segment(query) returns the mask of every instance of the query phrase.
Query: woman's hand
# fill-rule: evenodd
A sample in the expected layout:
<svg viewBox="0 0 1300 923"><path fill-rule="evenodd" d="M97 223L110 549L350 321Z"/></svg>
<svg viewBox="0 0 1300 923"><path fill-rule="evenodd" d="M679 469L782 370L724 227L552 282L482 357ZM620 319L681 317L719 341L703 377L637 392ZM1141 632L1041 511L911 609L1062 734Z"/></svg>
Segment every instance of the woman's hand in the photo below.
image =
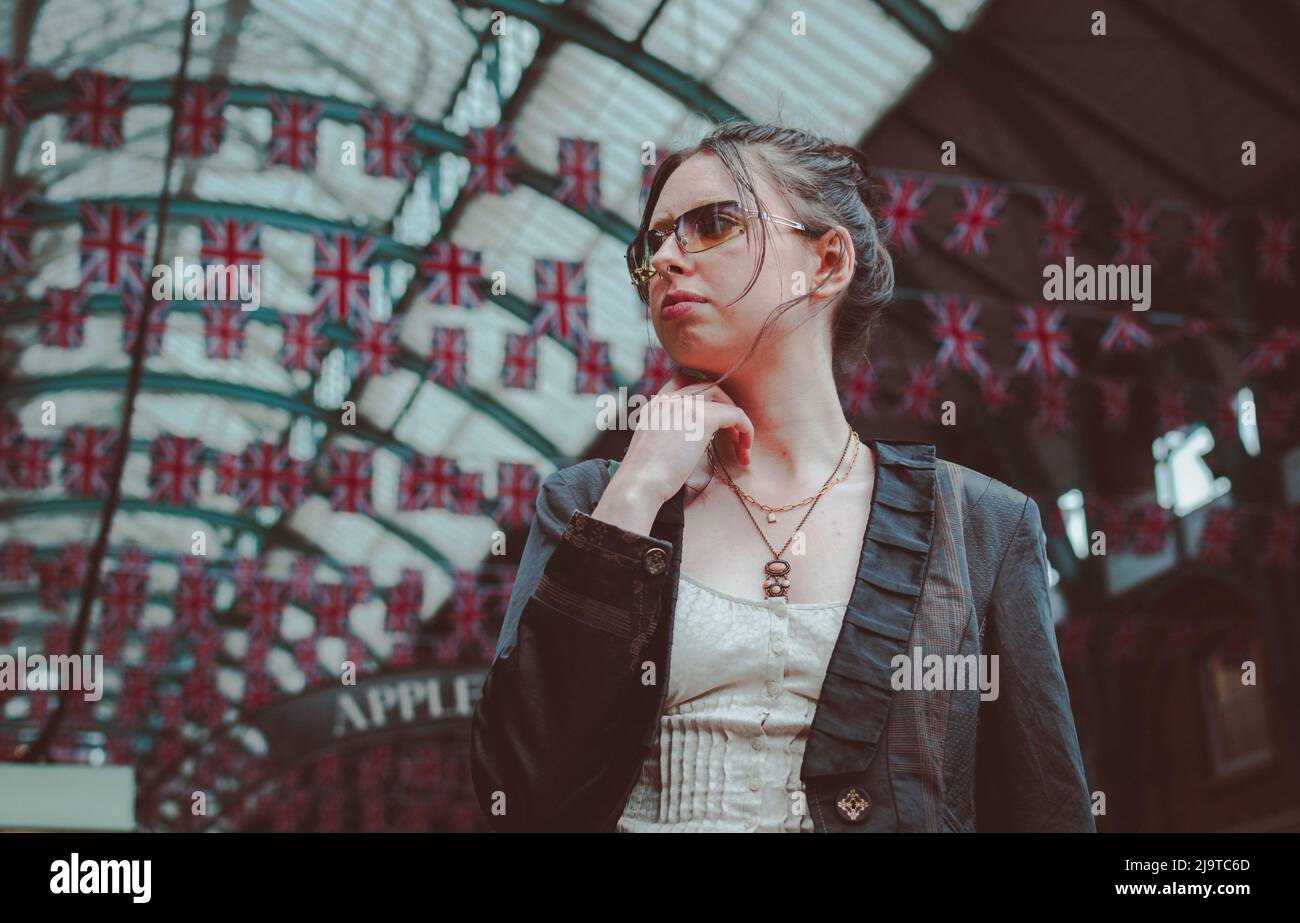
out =
<svg viewBox="0 0 1300 923"><path fill-rule="evenodd" d="M677 492L697 468L707 446L716 432L723 431L732 441L740 465L748 465L754 434L753 424L745 412L718 386L699 389L701 382L678 372L640 409L639 420L684 421L687 407L670 405L690 401L696 424L689 432L686 428L636 428L623 459L591 516L642 534L648 534L660 507Z"/></svg>

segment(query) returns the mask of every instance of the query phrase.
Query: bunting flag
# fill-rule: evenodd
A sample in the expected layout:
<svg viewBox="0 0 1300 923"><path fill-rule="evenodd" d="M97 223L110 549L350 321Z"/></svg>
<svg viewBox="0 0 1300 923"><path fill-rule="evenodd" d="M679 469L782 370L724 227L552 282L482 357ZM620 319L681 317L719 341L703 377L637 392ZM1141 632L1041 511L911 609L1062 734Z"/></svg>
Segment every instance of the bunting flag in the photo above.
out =
<svg viewBox="0 0 1300 923"><path fill-rule="evenodd" d="M873 399L879 389L878 374L868 359L864 358L857 363L846 377L840 391L841 402L846 413L867 417L875 415L876 409L873 403Z"/></svg>
<svg viewBox="0 0 1300 923"><path fill-rule="evenodd" d="M1191 229L1188 241L1190 253L1187 269L1189 275L1219 278L1221 274L1219 255L1224 242L1222 236L1229 217L1226 212L1217 212L1207 209L1199 209L1191 216Z"/></svg>
<svg viewBox="0 0 1300 923"><path fill-rule="evenodd" d="M268 642L279 633L281 615L286 602L287 590L286 583L264 575L256 578L244 604L250 615L250 643L255 635L260 642Z"/></svg>
<svg viewBox="0 0 1300 923"><path fill-rule="evenodd" d="M1041 256L1045 262L1062 263L1066 257L1074 254L1074 242L1081 232L1078 223L1084 204L1082 196L1071 196L1063 193L1043 191L1039 193L1039 200L1044 212L1043 237Z"/></svg>
<svg viewBox="0 0 1300 923"><path fill-rule="evenodd" d="M146 322L144 315L146 304L140 297L129 293L123 296L122 305L123 309L121 335L123 349L128 355L133 353L136 341L142 331L145 337L144 354L148 356L155 356L161 352L166 323L167 302L154 302Z"/></svg>
<svg viewBox="0 0 1300 923"><path fill-rule="evenodd" d="M270 705L274 699L274 682L269 674L262 672L256 672L245 677L244 691L241 704L245 712L257 711ZM292 805L283 809L293 811Z"/></svg>
<svg viewBox="0 0 1300 923"><path fill-rule="evenodd" d="M104 585L100 595L103 622L122 630L134 630L137 626L147 600L147 576L129 571L114 570L105 575Z"/></svg>
<svg viewBox="0 0 1300 923"><path fill-rule="evenodd" d="M282 344L279 354L280 361L287 369L314 372L318 372L321 367L321 358L328 344L321 332L324 321L324 317L321 311L317 310L310 314L290 314L282 315L283 335Z"/></svg>
<svg viewBox="0 0 1300 923"><path fill-rule="evenodd" d="M25 63L7 58L0 58L0 121L5 121L21 127L28 121L22 106L22 99L27 93L26 79L29 71Z"/></svg>
<svg viewBox="0 0 1300 923"><path fill-rule="evenodd" d="M885 205L880 209L879 218L883 226L886 247L900 248L907 252L914 252L918 246L913 228L925 217L924 204L933 188L931 181L886 173L883 179L888 199Z"/></svg>
<svg viewBox="0 0 1300 923"><path fill-rule="evenodd" d="M313 274L312 291L315 307L327 319L337 321L357 330L363 319L368 319L370 308L370 275L368 264L375 250L375 242L371 239L342 234L329 234L315 233L315 265Z"/></svg>
<svg viewBox="0 0 1300 923"><path fill-rule="evenodd" d="M0 463L0 482L21 490L32 491L42 490L50 484L49 463L54 454L54 445L51 440L22 438L14 448L12 457L7 463Z"/></svg>
<svg viewBox="0 0 1300 923"><path fill-rule="evenodd" d="M529 331L529 336L538 337L551 332L560 342L573 343L591 336L587 320L587 279L584 263L537 258L535 262L535 301L539 307Z"/></svg>
<svg viewBox="0 0 1300 923"><path fill-rule="evenodd" d="M1152 336L1137 320L1130 312L1120 312L1113 316L1102 336L1100 343L1103 353L1130 352L1140 347L1149 349L1154 343Z"/></svg>
<svg viewBox="0 0 1300 923"><path fill-rule="evenodd" d="M901 404L904 411L914 419L932 421L936 415L934 406L939 394L938 387L939 370L932 365L912 363L909 369L909 381L903 390Z"/></svg>
<svg viewBox="0 0 1300 923"><path fill-rule="evenodd" d="M459 515L466 516L481 515L484 498L482 483L483 477L482 473L461 471L458 476L453 492L451 510Z"/></svg>
<svg viewBox="0 0 1300 923"><path fill-rule="evenodd" d="M944 369L955 368L982 378L990 373L990 368L980 352L980 345L984 340L984 334L974 327L979 311L979 305L972 301L963 304L956 296L940 296L927 294L923 299L935 321L930 329L941 345L935 360L937 366Z"/></svg>
<svg viewBox="0 0 1300 923"><path fill-rule="evenodd" d="M964 182L961 189L964 204L953 216L954 225L944 244L946 250L964 255L974 254L987 255L989 246L988 234L1001 223L997 216L1007 200L1009 192L1004 188L996 188L988 184Z"/></svg>
<svg viewBox="0 0 1300 923"><path fill-rule="evenodd" d="M391 633L408 633L417 627L418 617L424 601L424 580L420 570L413 568L403 568L399 582L385 596L385 604L386 608L384 630Z"/></svg>
<svg viewBox="0 0 1300 923"><path fill-rule="evenodd" d="M1030 368L1041 378L1053 378L1058 371L1069 377L1077 374L1077 368L1066 352L1071 335L1061 327L1064 314L1064 308L1037 308L1027 305L1018 305L1017 309L1023 322L1015 332L1015 341L1024 345L1024 351L1016 366L1016 372L1023 372Z"/></svg>
<svg viewBox="0 0 1300 923"><path fill-rule="evenodd" d="M125 667L122 672L122 688L115 705L115 717L118 723L128 726L136 724L143 718L153 687L153 678L149 670L139 667Z"/></svg>
<svg viewBox="0 0 1300 923"><path fill-rule="evenodd" d="M260 240L260 225L256 223L240 222L233 219L218 219L205 217L200 219L201 239L200 258L205 264L226 266L257 265L262 262L263 256Z"/></svg>
<svg viewBox="0 0 1300 923"><path fill-rule="evenodd" d="M361 112L360 117L365 133L365 152L364 171L370 176L395 178L408 181L415 176L415 147L411 139L415 118L410 115L400 115L386 111Z"/></svg>
<svg viewBox="0 0 1300 923"><path fill-rule="evenodd" d="M344 568L344 585L348 588L350 602L353 606L367 602L373 594L374 587L368 566L363 565L351 565Z"/></svg>
<svg viewBox="0 0 1300 923"><path fill-rule="evenodd" d="M613 389L613 369L609 355L609 343L602 341L597 341L584 338L579 340L578 348L575 393L607 393Z"/></svg>
<svg viewBox="0 0 1300 923"><path fill-rule="evenodd" d="M577 138L560 137L558 141L558 183L553 195L556 200L571 207L580 212L598 212L601 207L599 183L600 173L599 142Z"/></svg>
<svg viewBox="0 0 1300 923"><path fill-rule="evenodd" d="M352 450L333 447L328 452L325 478L330 490L330 510L374 515L375 511L371 499L374 451Z"/></svg>
<svg viewBox="0 0 1300 923"><path fill-rule="evenodd" d="M79 588L85 579L89 571L89 549L87 545L82 543L70 543L65 545L56 563L56 573L61 587L66 589Z"/></svg>
<svg viewBox="0 0 1300 923"><path fill-rule="evenodd" d="M1263 371L1282 371L1286 366L1288 354L1296 347L1294 336L1288 328L1280 328L1256 343L1255 349L1243 360L1243 369L1247 374Z"/></svg>
<svg viewBox="0 0 1300 923"><path fill-rule="evenodd" d="M419 264L419 272L429 280L422 296L435 305L452 305L475 308L484 303L484 297L474 282L482 278L482 253L478 251L461 248L445 240L435 239L427 247Z"/></svg>
<svg viewBox="0 0 1300 923"><path fill-rule="evenodd" d="M28 264L30 239L34 229L26 214L30 201L30 195L12 195L0 193L0 276L7 266L18 272L26 271Z"/></svg>
<svg viewBox="0 0 1300 923"><path fill-rule="evenodd" d="M450 457L437 455L431 456L417 455L404 462L399 479L398 508L402 510L449 509L453 506L453 492L458 482L460 473L456 460Z"/></svg>
<svg viewBox="0 0 1300 923"><path fill-rule="evenodd" d="M64 435L62 456L63 460L63 485L71 495L85 497L96 497L108 495L108 479L118 438L116 431L108 427L97 427L80 425L69 428Z"/></svg>
<svg viewBox="0 0 1300 923"><path fill-rule="evenodd" d="M1221 564L1229 563L1235 534L1236 512L1231 506L1217 506L1207 512L1203 522L1197 555L1200 560L1210 563Z"/></svg>
<svg viewBox="0 0 1300 923"><path fill-rule="evenodd" d="M980 389L981 399L985 406L993 413L999 413L1010 402L1010 375L991 371L988 375L980 379Z"/></svg>
<svg viewBox="0 0 1300 923"><path fill-rule="evenodd" d="M436 326L433 330L428 379L449 389L458 389L466 386L468 379L468 351L467 334L464 329L440 326Z"/></svg>
<svg viewBox="0 0 1300 923"><path fill-rule="evenodd" d="M80 347L84 341L85 322L88 315L87 299L83 293L76 290L49 287L45 292L38 320L40 343L47 347L71 349Z"/></svg>
<svg viewBox="0 0 1300 923"><path fill-rule="evenodd" d="M1138 555L1149 556L1160 553L1165 549L1173 523L1173 514L1168 510L1153 503L1143 503L1137 508L1133 524L1133 535L1132 548Z"/></svg>
<svg viewBox="0 0 1300 923"><path fill-rule="evenodd" d="M1131 387L1129 383L1120 380L1102 379L1100 383L1102 391L1102 403L1105 424L1113 430L1121 430L1127 427Z"/></svg>
<svg viewBox="0 0 1300 923"><path fill-rule="evenodd" d="M1126 202L1119 206L1118 212L1120 218L1119 227L1116 232L1117 250L1112 262L1119 264L1154 264L1154 257L1151 248L1154 237L1152 227L1158 206L1152 205L1144 208L1138 202Z"/></svg>
<svg viewBox="0 0 1300 923"><path fill-rule="evenodd" d="M1295 219L1286 219L1280 216L1264 216L1260 218L1261 228L1261 237L1257 248L1260 257L1259 272L1261 279L1289 285L1294 282L1289 262L1294 246L1293 239Z"/></svg>
<svg viewBox="0 0 1300 923"><path fill-rule="evenodd" d="M7 411L0 411L0 481L8 485L16 481L15 465L23 439L23 434L21 424L17 417Z"/></svg>
<svg viewBox="0 0 1300 923"><path fill-rule="evenodd" d="M309 683L317 677L319 662L316 639L309 636L296 642L293 649L293 654L296 667L303 673Z"/></svg>
<svg viewBox="0 0 1300 923"><path fill-rule="evenodd" d="M248 312L243 311L239 304L213 303L203 304L205 354L209 358L227 360L240 358L243 350Z"/></svg>
<svg viewBox="0 0 1300 923"><path fill-rule="evenodd" d="M1178 383L1163 383L1156 388L1156 406L1158 425L1161 432L1169 432L1191 422L1191 415L1187 406L1185 390Z"/></svg>
<svg viewBox="0 0 1300 923"><path fill-rule="evenodd" d="M497 477L497 522L505 527L522 528L529 525L535 518L540 480L536 469L529 464L499 462Z"/></svg>
<svg viewBox="0 0 1300 923"><path fill-rule="evenodd" d="M534 390L536 386L538 363L538 339L527 334L506 333L505 350L502 366L501 378L503 386L510 388Z"/></svg>
<svg viewBox="0 0 1300 923"><path fill-rule="evenodd" d="M309 485L308 462L291 458L287 445L269 441L250 443L240 457L240 470L238 498L241 508L270 507L286 510L296 509L301 503Z"/></svg>
<svg viewBox="0 0 1300 923"><path fill-rule="evenodd" d="M149 448L150 468L148 476L149 496L150 502L161 502L176 506L197 506L199 502L199 479L203 469L203 443L198 439L163 434L152 441Z"/></svg>
<svg viewBox="0 0 1300 923"><path fill-rule="evenodd" d="M251 590L256 580L262 575L262 563L257 557L240 556L235 559L231 574L236 596L241 597L246 596Z"/></svg>
<svg viewBox="0 0 1300 923"><path fill-rule="evenodd" d="M511 173L518 167L514 145L514 126L505 122L496 126L471 128L466 132L467 150L466 156L470 163L470 171L465 185L462 190L464 194L480 193L485 194L507 195L516 187Z"/></svg>
<svg viewBox="0 0 1300 923"><path fill-rule="evenodd" d="M72 96L68 104L69 114L65 122L65 139L103 148L116 148L124 145L123 124L128 83L126 79L88 70L78 70L71 75Z"/></svg>
<svg viewBox="0 0 1300 923"><path fill-rule="evenodd" d="M317 556L306 554L295 557L291 566L288 582L288 591L290 600L296 603L305 604L310 603L315 597L315 575L318 564Z"/></svg>
<svg viewBox="0 0 1300 923"><path fill-rule="evenodd" d="M144 661L147 668L153 671L161 670L167 666L170 659L173 636L171 630L166 627L155 627L146 631L144 651ZM179 695L173 694L176 700L176 718L179 722L181 715L181 706Z"/></svg>
<svg viewBox="0 0 1300 923"><path fill-rule="evenodd" d="M216 588L216 579L206 574L202 558L187 556L181 559L174 599L174 614L181 631L187 634L198 632L213 611Z"/></svg>
<svg viewBox="0 0 1300 923"><path fill-rule="evenodd" d="M653 395L658 393L672 378L675 372L674 366L666 351L660 346L649 345L644 349L643 370L637 384L639 392L646 395Z"/></svg>
<svg viewBox="0 0 1300 923"><path fill-rule="evenodd" d="M149 218L148 212L130 211L114 203L100 207L83 201L79 206L82 233L79 246L81 255L81 285L94 282L114 291L127 291L142 294L145 288L145 241Z"/></svg>
<svg viewBox="0 0 1300 923"><path fill-rule="evenodd" d="M1051 432L1060 433L1066 432L1070 428L1068 415L1069 405L1066 380L1058 378L1046 378L1039 382L1038 419L1039 424Z"/></svg>
<svg viewBox="0 0 1300 923"><path fill-rule="evenodd" d="M34 574L35 550L31 544L11 539L0 545L0 579L13 584L25 585Z"/></svg>
<svg viewBox="0 0 1300 923"><path fill-rule="evenodd" d="M467 653L484 661L490 661L495 654L495 643L486 633L487 614L484 595L476 572L460 570L455 573L451 602L451 614L452 631L437 645L436 656L440 663L449 663L457 660Z"/></svg>
<svg viewBox="0 0 1300 923"><path fill-rule="evenodd" d="M316 586L315 604L313 613L317 619L316 632L317 637L342 637L348 631L348 620L351 603L349 589L345 584L325 584Z"/></svg>
<svg viewBox="0 0 1300 923"><path fill-rule="evenodd" d="M216 480L215 490L218 495L236 497L239 493L241 459L239 453L220 452L216 453L214 465Z"/></svg>
<svg viewBox="0 0 1300 923"><path fill-rule="evenodd" d="M351 348L360 361L356 376L360 378L390 374L395 366L394 359L400 351L397 342L399 331L399 324L395 321L382 322L371 320L368 315L363 315L360 319L357 338Z"/></svg>
<svg viewBox="0 0 1300 923"><path fill-rule="evenodd" d="M310 172L315 169L317 162L317 135L323 107L316 103L310 103L299 97L280 96L269 100L268 105L272 118L271 137L266 149L266 162L268 166L282 165L298 171Z"/></svg>
<svg viewBox="0 0 1300 923"><path fill-rule="evenodd" d="M223 89L217 89L201 84L189 85L182 96L176 129L176 145L179 155L197 159L216 153L224 137L225 122L222 110L227 99L227 92Z"/></svg>

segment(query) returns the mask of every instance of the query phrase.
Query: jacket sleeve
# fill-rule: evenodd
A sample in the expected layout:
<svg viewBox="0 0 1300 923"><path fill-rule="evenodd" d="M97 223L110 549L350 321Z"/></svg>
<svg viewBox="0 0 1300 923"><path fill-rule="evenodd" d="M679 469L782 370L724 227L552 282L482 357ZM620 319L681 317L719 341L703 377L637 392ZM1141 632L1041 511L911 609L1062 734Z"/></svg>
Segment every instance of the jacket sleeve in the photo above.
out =
<svg viewBox="0 0 1300 923"><path fill-rule="evenodd" d="M496 650L472 717L470 737L471 775L477 801L494 829L500 831L600 829L618 807L658 701L651 683L648 689L639 660L646 638L653 632L669 571L673 543L615 527L576 508L564 468L544 480ZM661 666L651 674L657 683Z"/></svg>
<svg viewBox="0 0 1300 923"><path fill-rule="evenodd" d="M977 830L982 831L1044 832L1095 832L1095 823L1067 689L1058 653L1050 604L1045 538L1037 504L1028 497L997 573L986 619L983 653L998 655L998 698L981 702L977 726L976 787Z"/></svg>

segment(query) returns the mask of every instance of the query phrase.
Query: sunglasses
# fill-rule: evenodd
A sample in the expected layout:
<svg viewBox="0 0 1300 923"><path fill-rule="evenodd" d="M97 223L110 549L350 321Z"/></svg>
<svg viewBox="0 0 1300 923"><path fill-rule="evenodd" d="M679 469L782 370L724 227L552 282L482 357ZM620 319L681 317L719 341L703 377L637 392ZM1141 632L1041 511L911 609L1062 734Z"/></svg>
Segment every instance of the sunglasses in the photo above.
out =
<svg viewBox="0 0 1300 923"><path fill-rule="evenodd" d="M733 200L705 204L682 213L673 223L672 232L684 252L695 253L710 249L744 234L746 221L756 217L799 230L807 230L802 223L747 207ZM644 300L648 300L648 281L658 271L649 263L667 239L669 232L657 229L649 229L636 237L626 250L626 258L633 285Z"/></svg>

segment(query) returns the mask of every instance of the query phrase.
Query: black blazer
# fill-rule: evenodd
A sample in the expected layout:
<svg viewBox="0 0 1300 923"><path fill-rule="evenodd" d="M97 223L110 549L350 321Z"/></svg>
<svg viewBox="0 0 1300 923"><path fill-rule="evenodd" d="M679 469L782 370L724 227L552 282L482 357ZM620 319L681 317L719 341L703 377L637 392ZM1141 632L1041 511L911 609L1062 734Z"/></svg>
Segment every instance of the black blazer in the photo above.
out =
<svg viewBox="0 0 1300 923"><path fill-rule="evenodd" d="M803 756L801 776L816 831L1096 831L1050 611L1045 538L1037 505L1023 493L968 468L936 458L934 444L871 439L879 461L855 587L830 660ZM617 463L594 458L557 471L544 480L493 662L473 714L470 747L473 785L481 808L495 829L613 831L653 745L667 694L686 487L662 507L648 536L624 530L590 517ZM999 695L985 702L977 689L894 690L892 658L918 647L927 655L999 654Z"/></svg>

